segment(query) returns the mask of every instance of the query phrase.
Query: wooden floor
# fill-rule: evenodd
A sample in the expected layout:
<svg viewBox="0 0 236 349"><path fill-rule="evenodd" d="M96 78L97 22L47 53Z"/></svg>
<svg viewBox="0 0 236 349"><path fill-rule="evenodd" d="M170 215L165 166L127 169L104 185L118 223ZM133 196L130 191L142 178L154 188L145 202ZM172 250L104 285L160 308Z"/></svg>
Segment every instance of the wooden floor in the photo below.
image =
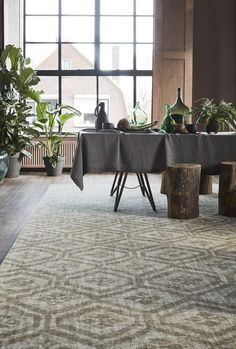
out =
<svg viewBox="0 0 236 349"><path fill-rule="evenodd" d="M50 184L67 182L71 181L69 173L64 174L59 177L48 177L43 173L24 173L16 178L5 178L0 181L0 263L2 262L23 227L29 219L34 211L37 204L48 188Z"/></svg>

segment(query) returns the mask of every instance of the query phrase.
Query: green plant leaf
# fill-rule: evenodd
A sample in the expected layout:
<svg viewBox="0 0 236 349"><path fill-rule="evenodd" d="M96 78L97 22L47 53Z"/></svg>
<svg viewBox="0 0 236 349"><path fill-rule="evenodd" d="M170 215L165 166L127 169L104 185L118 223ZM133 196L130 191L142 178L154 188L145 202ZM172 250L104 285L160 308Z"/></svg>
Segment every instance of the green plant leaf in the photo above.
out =
<svg viewBox="0 0 236 349"><path fill-rule="evenodd" d="M47 113L48 107L46 102L40 102L39 104L38 102L36 109L36 113L38 121L43 122L41 123L45 123L45 120L48 120Z"/></svg>
<svg viewBox="0 0 236 349"><path fill-rule="evenodd" d="M27 97L31 98L33 100L38 103L40 103L41 95L42 91L36 91L32 89L29 89L27 92Z"/></svg>
<svg viewBox="0 0 236 349"><path fill-rule="evenodd" d="M75 115L71 113L64 113L66 114L62 114L59 116L60 122L63 126L65 122L73 118Z"/></svg>
<svg viewBox="0 0 236 349"><path fill-rule="evenodd" d="M20 152L20 153L29 158L32 158L32 154L24 149L23 148Z"/></svg>

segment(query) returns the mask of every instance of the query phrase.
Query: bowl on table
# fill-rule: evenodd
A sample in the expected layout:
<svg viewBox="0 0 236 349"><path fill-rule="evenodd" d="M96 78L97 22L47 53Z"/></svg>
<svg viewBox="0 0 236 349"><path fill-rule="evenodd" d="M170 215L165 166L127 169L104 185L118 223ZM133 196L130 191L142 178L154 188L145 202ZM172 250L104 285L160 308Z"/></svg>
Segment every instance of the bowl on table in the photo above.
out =
<svg viewBox="0 0 236 349"><path fill-rule="evenodd" d="M185 127L189 134L190 133L195 134L197 131L197 125L195 124L186 124Z"/></svg>

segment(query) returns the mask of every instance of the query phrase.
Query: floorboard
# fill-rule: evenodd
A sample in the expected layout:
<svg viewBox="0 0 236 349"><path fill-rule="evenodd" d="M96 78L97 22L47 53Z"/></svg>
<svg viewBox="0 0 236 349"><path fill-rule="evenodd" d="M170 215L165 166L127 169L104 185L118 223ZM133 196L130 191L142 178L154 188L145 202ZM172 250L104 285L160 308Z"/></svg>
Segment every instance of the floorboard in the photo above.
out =
<svg viewBox="0 0 236 349"><path fill-rule="evenodd" d="M60 177L48 177L43 173L25 173L16 178L4 178L0 183L0 263L2 262L23 227L30 218L34 211L38 203L48 188L50 184L71 181L69 174L64 174Z"/></svg>

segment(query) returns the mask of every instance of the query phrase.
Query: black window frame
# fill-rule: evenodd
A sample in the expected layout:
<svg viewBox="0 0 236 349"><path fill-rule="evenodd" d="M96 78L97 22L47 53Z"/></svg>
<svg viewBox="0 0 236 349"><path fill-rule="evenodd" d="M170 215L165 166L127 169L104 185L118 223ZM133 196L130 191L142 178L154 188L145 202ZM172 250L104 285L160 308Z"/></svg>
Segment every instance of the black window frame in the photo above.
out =
<svg viewBox="0 0 236 349"><path fill-rule="evenodd" d="M136 0L133 0L133 15L100 15L100 0L95 0L95 11L94 15L89 15L95 17L94 36L94 69L90 69L62 70L62 44L76 44L85 43L87 42L62 41L61 34L61 24L63 16L89 16L87 15L79 15L69 14L63 15L61 10L62 8L62 0L58 0L58 14L26 14L26 0L23 1L23 15L24 19L23 24L23 52L25 53L27 44L58 44L58 69L50 70L37 70L38 76L53 77L58 77L58 101L60 105L62 101L62 78L65 77L92 76L96 78L96 102L99 103L99 78L105 76L129 76L133 77L133 106L135 106L137 99L137 77L153 77L153 69L147 70L143 70L137 69L137 51L136 53L137 44L152 44L154 53L154 40L149 42L138 42L136 39L136 19L140 17L153 17L153 27L154 25L154 9L152 15L143 14L145 15L136 14ZM100 41L100 22L101 16L119 17L133 16L133 42L119 42L119 44L133 44L133 69L123 70L118 69L106 70L102 70L99 68L100 64L100 44L106 43L115 44L118 42L104 42ZM54 42L50 41L44 42L46 41L26 41L26 17L29 16L54 16L58 18L58 41ZM151 101L151 109L153 108L153 101ZM151 110L151 118L153 117Z"/></svg>

